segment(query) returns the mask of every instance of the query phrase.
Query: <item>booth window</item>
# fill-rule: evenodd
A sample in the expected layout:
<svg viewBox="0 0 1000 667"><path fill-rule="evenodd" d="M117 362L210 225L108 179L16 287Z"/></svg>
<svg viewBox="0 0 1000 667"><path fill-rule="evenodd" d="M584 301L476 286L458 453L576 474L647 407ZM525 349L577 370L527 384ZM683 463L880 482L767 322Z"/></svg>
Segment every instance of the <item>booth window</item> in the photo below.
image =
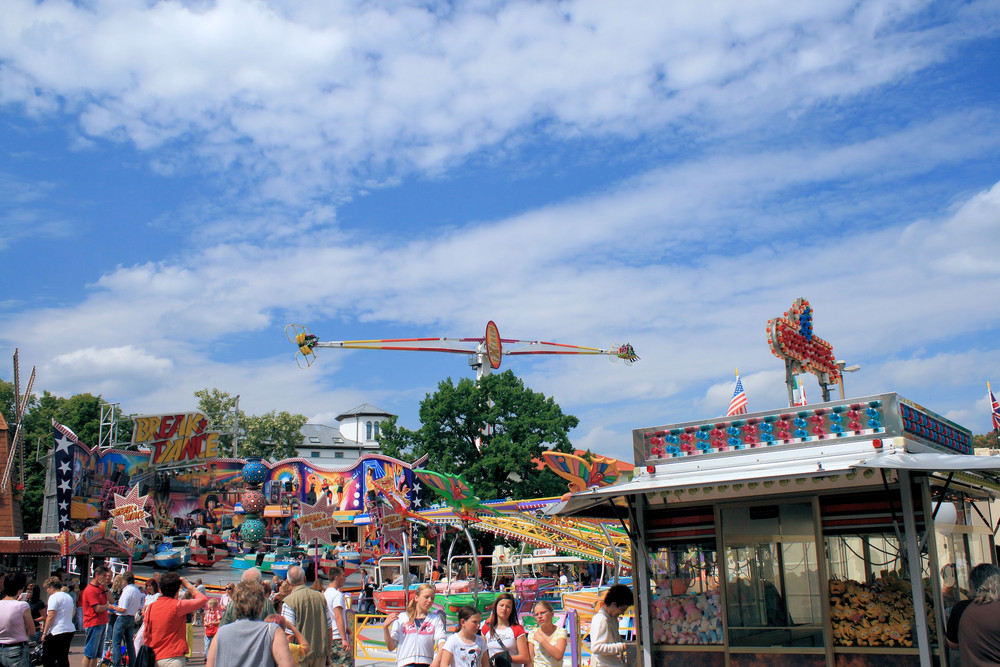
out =
<svg viewBox="0 0 1000 667"><path fill-rule="evenodd" d="M823 635L820 585L813 508L811 503L786 503L781 505L731 507L721 510L727 586L727 609L729 645L736 646L822 647Z"/></svg>

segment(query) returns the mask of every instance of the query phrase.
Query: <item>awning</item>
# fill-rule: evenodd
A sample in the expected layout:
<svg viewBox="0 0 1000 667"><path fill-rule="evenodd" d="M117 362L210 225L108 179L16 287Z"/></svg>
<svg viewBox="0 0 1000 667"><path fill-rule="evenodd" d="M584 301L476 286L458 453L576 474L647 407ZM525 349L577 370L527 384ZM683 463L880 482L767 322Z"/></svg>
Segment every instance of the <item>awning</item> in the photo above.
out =
<svg viewBox="0 0 1000 667"><path fill-rule="evenodd" d="M858 463L853 467L862 468L891 469L904 469L913 472L940 472L981 471L1000 470L1000 456L983 456L935 453L903 453L884 454L871 457Z"/></svg>
<svg viewBox="0 0 1000 667"><path fill-rule="evenodd" d="M932 453L909 453L904 450L902 439L887 439L879 442L882 451L874 451L876 441L856 442L805 448L743 450L732 456L692 457L688 462L680 459L657 466L652 474L637 467L637 475L632 481L574 494L567 500L546 510L547 514L575 514L625 496L656 493L684 488L755 481L761 482L791 478L847 473L855 469L904 469L914 472L1000 471L1000 457Z"/></svg>

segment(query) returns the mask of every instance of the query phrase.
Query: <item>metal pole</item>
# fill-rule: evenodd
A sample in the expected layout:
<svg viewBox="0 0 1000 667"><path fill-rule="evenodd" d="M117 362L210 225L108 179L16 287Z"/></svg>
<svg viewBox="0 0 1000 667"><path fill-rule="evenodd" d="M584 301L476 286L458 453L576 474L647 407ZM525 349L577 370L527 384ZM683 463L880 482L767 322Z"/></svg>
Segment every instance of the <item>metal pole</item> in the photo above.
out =
<svg viewBox="0 0 1000 667"><path fill-rule="evenodd" d="M474 599L474 604L478 606L479 579L480 580L479 562L478 557L473 539L466 522L462 522L462 527L469 543L474 564L474 580L472 586L472 591Z"/></svg>
<svg viewBox="0 0 1000 667"><path fill-rule="evenodd" d="M795 407L794 388L794 380L793 375L792 362L786 359L785 364L785 380L788 396L788 407Z"/></svg>
<svg viewBox="0 0 1000 667"><path fill-rule="evenodd" d="M917 540L912 492L911 478L909 470L902 469L898 472L904 525L905 551L907 557L915 621L916 639L921 667L931 667L932 659L926 612L921 566L920 550Z"/></svg>
<svg viewBox="0 0 1000 667"><path fill-rule="evenodd" d="M233 442L233 458L239 458L238 452L239 440L239 403L240 397L238 394L235 399L234 410Z"/></svg>

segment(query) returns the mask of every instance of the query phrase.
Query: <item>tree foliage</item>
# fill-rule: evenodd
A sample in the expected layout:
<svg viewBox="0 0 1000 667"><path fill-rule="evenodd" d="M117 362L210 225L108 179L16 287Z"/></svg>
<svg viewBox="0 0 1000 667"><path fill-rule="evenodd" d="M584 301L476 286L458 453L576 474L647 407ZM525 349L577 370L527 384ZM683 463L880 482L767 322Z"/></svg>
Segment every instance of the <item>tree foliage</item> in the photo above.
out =
<svg viewBox="0 0 1000 667"><path fill-rule="evenodd" d="M274 410L263 415L247 415L237 408L238 398L216 388L195 391L195 397L199 399L199 410L210 418L212 429L223 432L219 439L219 455L244 457L257 456L275 461L296 456L302 441L301 429L308 421L304 415ZM233 431L238 434L237 451L233 450Z"/></svg>
<svg viewBox="0 0 1000 667"><path fill-rule="evenodd" d="M499 374L486 375L478 383L465 377L456 384L449 378L440 383L436 392L425 397L420 406L421 427L414 431L399 427L393 419L383 427L379 440L383 453L413 462L426 454L425 468L439 472L460 473L481 499L542 497L563 494L566 490L566 483L548 470L538 470L541 453L549 449L568 452L573 450L567 433L580 422L575 416L564 414L554 400L530 389L510 371ZM481 452L476 447L477 437L482 439Z"/></svg>
<svg viewBox="0 0 1000 667"><path fill-rule="evenodd" d="M983 434L978 434L973 436L973 448L981 448L1000 449L1000 438L996 430Z"/></svg>
<svg viewBox="0 0 1000 667"><path fill-rule="evenodd" d="M64 398L44 390L40 396L30 395L22 424L25 488L21 504L24 529L28 532L37 532L41 525L46 465L45 456L51 452L52 444L53 420L60 422L74 431L83 443L95 448L100 442L101 405L104 401L101 397L86 393ZM13 438L16 423L13 383L0 380L0 408L10 428L9 437ZM127 441L131 439L132 422L121 418L120 410L116 410L116 416L119 420L119 441ZM19 482L20 474L15 470L15 483Z"/></svg>

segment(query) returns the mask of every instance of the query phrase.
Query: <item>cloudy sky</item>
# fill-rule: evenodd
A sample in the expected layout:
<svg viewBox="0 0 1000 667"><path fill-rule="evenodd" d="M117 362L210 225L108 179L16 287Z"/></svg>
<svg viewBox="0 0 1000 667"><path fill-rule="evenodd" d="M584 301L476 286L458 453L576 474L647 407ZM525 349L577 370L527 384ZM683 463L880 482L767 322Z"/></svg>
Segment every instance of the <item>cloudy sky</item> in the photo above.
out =
<svg viewBox="0 0 1000 667"><path fill-rule="evenodd" d="M321 423L362 402L376 404L416 428L419 402L440 380L470 373L463 355L323 350L312 368L299 370L282 328L295 321L327 340L428 336L479 336L492 318L504 337L603 347L629 340L643 359L631 368L596 357L507 358L505 365L581 419L575 443L598 452L630 457L632 428L724 415L738 366L754 411L783 405L783 365L767 350L765 324L803 296L814 305L816 334L832 342L837 357L862 367L845 381L850 396L895 391L980 433L990 428L985 381L1000 382L1000 79L1000 5L995 1L837 0L610 3L605 1L325 2L93 0L6 0L0 28L0 276L0 345L39 368L37 386L59 394L97 392L129 413L191 409L195 390L208 386L239 394L246 411L293 410ZM805 379L811 400L820 398L815 380Z"/></svg>

